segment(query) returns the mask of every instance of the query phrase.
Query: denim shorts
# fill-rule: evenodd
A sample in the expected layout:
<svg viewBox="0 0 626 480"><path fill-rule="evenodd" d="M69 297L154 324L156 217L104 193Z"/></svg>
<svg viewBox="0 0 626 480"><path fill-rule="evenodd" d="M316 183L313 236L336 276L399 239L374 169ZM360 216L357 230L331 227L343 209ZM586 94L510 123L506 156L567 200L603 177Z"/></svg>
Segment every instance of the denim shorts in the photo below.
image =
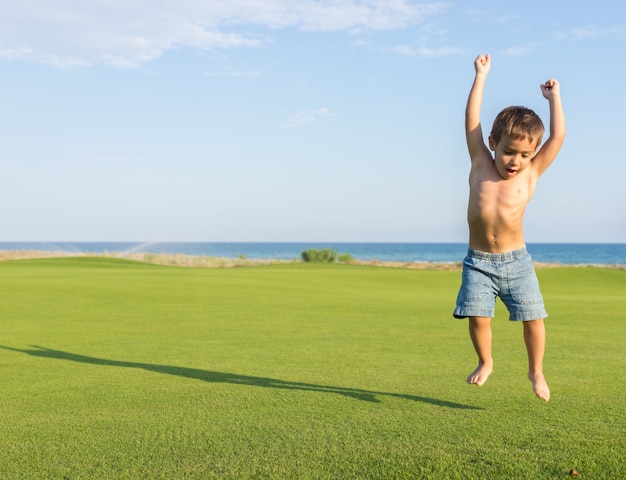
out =
<svg viewBox="0 0 626 480"><path fill-rule="evenodd" d="M531 257L525 248L504 253L489 253L469 249L463 265L462 284L457 299L456 307L453 314L455 318L478 317L494 317L496 297L500 297L510 313L509 319L515 321L524 321L541 319L547 316L534 267Z"/></svg>

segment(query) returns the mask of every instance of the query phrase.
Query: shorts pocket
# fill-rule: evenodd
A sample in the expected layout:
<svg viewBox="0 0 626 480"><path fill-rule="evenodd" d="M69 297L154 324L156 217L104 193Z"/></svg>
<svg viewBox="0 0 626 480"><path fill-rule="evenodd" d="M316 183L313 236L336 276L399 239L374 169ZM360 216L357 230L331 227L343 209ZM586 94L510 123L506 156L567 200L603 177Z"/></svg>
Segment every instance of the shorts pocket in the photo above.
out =
<svg viewBox="0 0 626 480"><path fill-rule="evenodd" d="M534 270L524 270L518 272L518 275L512 276L509 280L510 293L513 300L518 304L531 305L538 305L543 303L543 301L537 277Z"/></svg>
<svg viewBox="0 0 626 480"><path fill-rule="evenodd" d="M529 272L534 272L534 265L530 256L531 255L526 255L515 259L511 264L509 268L509 274L515 277L520 273Z"/></svg>
<svg viewBox="0 0 626 480"><path fill-rule="evenodd" d="M491 296L495 298L495 294L493 284L490 277L478 267L483 261L471 258L465 260L462 276L462 285L458 297L458 304L469 304L483 301Z"/></svg>

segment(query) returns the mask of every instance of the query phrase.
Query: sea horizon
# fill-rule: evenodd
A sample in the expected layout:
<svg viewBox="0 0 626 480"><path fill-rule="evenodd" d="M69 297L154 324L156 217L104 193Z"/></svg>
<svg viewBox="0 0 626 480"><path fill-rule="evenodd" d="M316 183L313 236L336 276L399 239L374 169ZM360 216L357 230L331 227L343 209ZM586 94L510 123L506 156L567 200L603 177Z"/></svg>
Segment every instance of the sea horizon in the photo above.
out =
<svg viewBox="0 0 626 480"><path fill-rule="evenodd" d="M127 254L134 253L175 254L231 258L242 257L254 259L299 259L303 250L331 248L342 254L349 254L353 259L395 262L433 262L446 263L462 261L467 251L467 242L344 242L340 241L316 242L209 242L107 241L103 242L83 241L28 241L12 242L0 241L0 250L10 251L23 250L84 254L101 254L112 253ZM535 242L526 245L534 261L549 263L603 265L626 265L626 243L603 242Z"/></svg>

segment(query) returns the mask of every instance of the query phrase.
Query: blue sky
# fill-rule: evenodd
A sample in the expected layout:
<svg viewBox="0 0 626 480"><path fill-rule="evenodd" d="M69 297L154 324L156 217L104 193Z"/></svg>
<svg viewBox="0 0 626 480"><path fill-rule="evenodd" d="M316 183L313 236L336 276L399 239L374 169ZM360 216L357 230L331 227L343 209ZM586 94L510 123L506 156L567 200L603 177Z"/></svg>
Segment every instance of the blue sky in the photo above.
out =
<svg viewBox="0 0 626 480"><path fill-rule="evenodd" d="M621 147L626 125L626 3L617 1L571 2L419 2L407 0L109 0L105 2L78 0L0 0L0 217L2 224L0 241L262 241L463 242L467 240L466 213L468 164L462 118L476 54L491 52L492 64L483 106L483 123L489 126L496 113L509 104L527 105L548 121L547 103L538 85L552 76L560 81L569 134L559 156L540 181L525 216L527 242L626 242L626 159Z"/></svg>

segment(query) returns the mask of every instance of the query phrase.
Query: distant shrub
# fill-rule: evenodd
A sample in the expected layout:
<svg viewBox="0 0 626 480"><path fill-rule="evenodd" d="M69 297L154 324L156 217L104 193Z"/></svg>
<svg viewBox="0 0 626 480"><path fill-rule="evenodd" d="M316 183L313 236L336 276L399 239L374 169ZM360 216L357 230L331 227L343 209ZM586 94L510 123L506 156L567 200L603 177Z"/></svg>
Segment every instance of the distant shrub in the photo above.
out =
<svg viewBox="0 0 626 480"><path fill-rule="evenodd" d="M317 263L332 263L337 260L338 254L334 249L330 248L324 249L310 249L302 252L301 254L302 260L306 262Z"/></svg>
<svg viewBox="0 0 626 480"><path fill-rule="evenodd" d="M353 261L353 258L350 253L347 253L339 255L338 260L339 262L343 262L347 263Z"/></svg>
<svg viewBox="0 0 626 480"><path fill-rule="evenodd" d="M333 263L338 261L341 262L348 262L352 260L352 256L349 254L340 254L332 248L327 248L325 249L310 249L302 252L301 257L304 262L317 263Z"/></svg>

